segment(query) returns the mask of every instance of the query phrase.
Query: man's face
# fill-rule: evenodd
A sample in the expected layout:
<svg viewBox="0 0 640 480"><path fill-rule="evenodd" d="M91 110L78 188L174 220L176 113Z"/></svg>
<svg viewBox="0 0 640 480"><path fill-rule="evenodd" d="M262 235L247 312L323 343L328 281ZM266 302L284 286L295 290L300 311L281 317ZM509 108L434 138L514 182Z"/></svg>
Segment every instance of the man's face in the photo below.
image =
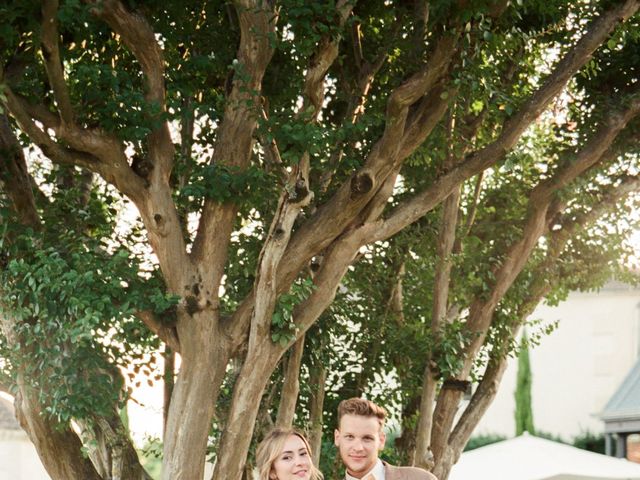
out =
<svg viewBox="0 0 640 480"><path fill-rule="evenodd" d="M346 414L341 418L339 427L334 433L335 444L339 451L342 460L346 467L349 474L357 478L362 478L376 463L379 451L383 449L385 440L385 435L377 418Z"/></svg>

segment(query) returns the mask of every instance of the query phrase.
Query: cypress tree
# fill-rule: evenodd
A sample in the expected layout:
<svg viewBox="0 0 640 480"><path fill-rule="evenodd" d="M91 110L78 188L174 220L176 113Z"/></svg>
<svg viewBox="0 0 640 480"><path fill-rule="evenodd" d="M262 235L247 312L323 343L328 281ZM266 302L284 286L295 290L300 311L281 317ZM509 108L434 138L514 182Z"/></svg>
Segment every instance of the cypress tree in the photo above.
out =
<svg viewBox="0 0 640 480"><path fill-rule="evenodd" d="M515 393L515 404L516 402L515 414L516 436L520 435L526 431L533 435L535 432L533 420L532 402L531 398L532 376L529 355L529 345L526 330L522 336L518 361L517 383Z"/></svg>

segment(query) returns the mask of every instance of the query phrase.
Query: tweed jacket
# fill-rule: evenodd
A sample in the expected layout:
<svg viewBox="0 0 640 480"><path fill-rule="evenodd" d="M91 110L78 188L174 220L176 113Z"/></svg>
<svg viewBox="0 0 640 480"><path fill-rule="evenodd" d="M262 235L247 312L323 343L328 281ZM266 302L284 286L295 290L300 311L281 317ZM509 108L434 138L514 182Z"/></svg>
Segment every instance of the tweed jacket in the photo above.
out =
<svg viewBox="0 0 640 480"><path fill-rule="evenodd" d="M383 461L385 472L385 480L437 480L437 478L431 473L419 468L413 467L400 467L392 466Z"/></svg>

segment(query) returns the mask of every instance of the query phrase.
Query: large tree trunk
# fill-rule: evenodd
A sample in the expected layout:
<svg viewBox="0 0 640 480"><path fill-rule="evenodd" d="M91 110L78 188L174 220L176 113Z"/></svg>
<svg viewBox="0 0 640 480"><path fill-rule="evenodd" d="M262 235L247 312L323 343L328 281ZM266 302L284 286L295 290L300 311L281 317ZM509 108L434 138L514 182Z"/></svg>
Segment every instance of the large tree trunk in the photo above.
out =
<svg viewBox="0 0 640 480"><path fill-rule="evenodd" d="M309 443L313 454L314 464L319 465L321 454L321 450L323 431L323 416L325 392L325 386L327 373L327 369L320 363L317 365L312 365L310 375L311 395L309 409Z"/></svg>
<svg viewBox="0 0 640 480"><path fill-rule="evenodd" d="M189 339L181 337L182 361L171 400L164 441L163 480L187 480L203 478L207 442L216 403L225 374L229 356L224 344L211 325L213 318L206 318L201 314L191 318L191 322L198 322L200 330L192 332L194 336Z"/></svg>
<svg viewBox="0 0 640 480"><path fill-rule="evenodd" d="M395 448L403 455L403 459L406 464L414 464L416 445L416 431L417 429L416 420L421 399L418 395L408 399L404 402L401 419L402 425L401 436L397 437L395 441Z"/></svg>
<svg viewBox="0 0 640 480"><path fill-rule="evenodd" d="M300 384L299 377L304 347L305 337L303 334L290 349L287 357L285 371L276 422L277 427L291 428L295 415L295 413Z"/></svg>
<svg viewBox="0 0 640 480"><path fill-rule="evenodd" d="M89 457L102 479L111 479L152 480L141 465L136 451L129 437L122 424L120 416L115 410L110 416L93 418L91 422L81 421L76 422L81 430L82 443L87 446Z"/></svg>
<svg viewBox="0 0 640 480"><path fill-rule="evenodd" d="M504 357L489 364L480 384L458 424L450 436L448 442L439 450L438 461L433 472L439 480L446 480L453 465L458 459L464 447L468 441L473 431L497 394L498 388L507 365L507 358Z"/></svg>
<svg viewBox="0 0 640 480"><path fill-rule="evenodd" d="M34 445L47 472L54 480L80 479L93 480L103 480L100 476L90 460L82 455L82 444L76 434L68 426L56 424L44 416L40 409L37 392L33 391L26 383L25 378L18 378L19 393L15 399L16 415L22 427L26 431Z"/></svg>
<svg viewBox="0 0 640 480"><path fill-rule="evenodd" d="M240 480L244 469L246 458L246 453L249 449L260 404L260 400L270 376L278 362L279 356L271 346L264 343L248 354L235 385L229 415L218 451L218 458L213 475L211 480ZM265 342L271 342L268 337Z"/></svg>
<svg viewBox="0 0 640 480"><path fill-rule="evenodd" d="M14 403L17 419L32 441L45 468L50 476L55 480L78 478L90 480L100 480L100 476L90 460L82 455L82 444L76 433L71 429L70 425L60 424L44 414L40 405L38 391L30 387L31 381L24 373L27 369L26 365L19 367L16 381L17 393ZM0 149L3 153L0 157L0 181L11 202L12 207L19 222L36 230L40 228L40 221L36 206L32 182L21 147L10 126L7 117L3 115L0 118ZM10 348L24 348L17 332L17 321L8 314L9 310L2 307L5 312L0 317L0 328Z"/></svg>

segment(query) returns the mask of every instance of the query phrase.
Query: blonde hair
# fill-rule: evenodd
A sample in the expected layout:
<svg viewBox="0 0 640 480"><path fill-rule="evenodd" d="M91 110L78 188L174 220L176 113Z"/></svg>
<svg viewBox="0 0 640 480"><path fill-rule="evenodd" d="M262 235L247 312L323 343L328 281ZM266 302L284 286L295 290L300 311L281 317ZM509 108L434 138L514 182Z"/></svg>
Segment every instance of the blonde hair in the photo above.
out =
<svg viewBox="0 0 640 480"><path fill-rule="evenodd" d="M309 455L311 480L323 480L323 475L313 464L311 448L307 440L303 434L295 429L275 428L268 433L259 445L256 452L256 463L259 475L259 480L273 480L270 476L274 463L283 451L285 443L290 436L296 436L300 438L304 444Z"/></svg>

